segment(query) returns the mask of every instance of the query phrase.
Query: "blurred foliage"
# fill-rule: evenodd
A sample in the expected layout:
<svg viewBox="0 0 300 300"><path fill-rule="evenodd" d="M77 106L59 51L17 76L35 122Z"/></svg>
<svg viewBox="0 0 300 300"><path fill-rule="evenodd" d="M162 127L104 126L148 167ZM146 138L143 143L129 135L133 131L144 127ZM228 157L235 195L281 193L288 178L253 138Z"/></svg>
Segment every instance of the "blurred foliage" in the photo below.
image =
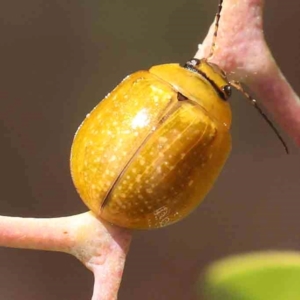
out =
<svg viewBox="0 0 300 300"><path fill-rule="evenodd" d="M208 300L295 300L300 299L300 254L295 252L262 252L258 253L248 254L230 257L212 264L207 270L200 285L203 289L205 294L204 298Z"/></svg>

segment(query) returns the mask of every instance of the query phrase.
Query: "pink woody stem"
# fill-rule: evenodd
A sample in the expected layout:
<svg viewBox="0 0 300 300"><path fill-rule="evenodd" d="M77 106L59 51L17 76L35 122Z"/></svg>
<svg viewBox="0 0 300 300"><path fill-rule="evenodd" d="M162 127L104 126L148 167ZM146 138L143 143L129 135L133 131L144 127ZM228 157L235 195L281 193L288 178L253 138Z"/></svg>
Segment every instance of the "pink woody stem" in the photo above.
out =
<svg viewBox="0 0 300 300"><path fill-rule="evenodd" d="M0 216L0 246L8 247L43 250L58 251L68 252L75 244L72 234L72 230L70 230L70 220L75 217L47 219L24 218Z"/></svg>
<svg viewBox="0 0 300 300"><path fill-rule="evenodd" d="M77 216L75 233L77 244L70 252L83 262L94 274L95 281L94 286L94 291L92 300L112 300L117 299L118 290L121 280L126 257L131 240L131 233L129 230L115 226L110 225L104 221L97 218L91 213L86 213Z"/></svg>
<svg viewBox="0 0 300 300"><path fill-rule="evenodd" d="M225 0L223 6L220 23L215 52L213 56L210 60L217 64L227 72L230 78L244 83L249 87L285 130L295 141L300 146L300 102L298 97L284 77L273 58L264 38L263 29L263 19L262 15L264 0ZM204 41L201 50L197 52L196 57L200 57L208 55L211 44L213 29L213 25L208 35Z"/></svg>
<svg viewBox="0 0 300 300"><path fill-rule="evenodd" d="M110 300L117 299L117 295L122 276L126 256L131 240L131 234L128 230L107 224L105 221L99 219L90 212L78 215L66 217L46 219L21 218L0 216L0 246L9 247L66 252L73 255L77 258L89 269L94 273L95 280L94 287L93 300Z"/></svg>

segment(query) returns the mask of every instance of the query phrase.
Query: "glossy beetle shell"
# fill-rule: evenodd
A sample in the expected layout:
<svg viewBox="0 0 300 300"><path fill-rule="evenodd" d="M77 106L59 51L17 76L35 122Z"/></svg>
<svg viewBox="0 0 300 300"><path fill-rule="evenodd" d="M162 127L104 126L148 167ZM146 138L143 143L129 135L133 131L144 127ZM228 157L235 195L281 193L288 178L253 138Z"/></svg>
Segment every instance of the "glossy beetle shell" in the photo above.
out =
<svg viewBox="0 0 300 300"><path fill-rule="evenodd" d="M227 158L231 148L231 140L229 132L231 113L229 104L221 98L208 79L176 64L168 64L154 67L147 71L140 71L125 78L86 118L76 133L71 152L71 174L77 190L84 202L95 214L112 223L123 227L140 229L157 228L176 222L190 213L201 202L216 180ZM212 73L211 78L220 86L227 83L218 74ZM214 72L208 64L209 72Z"/></svg>

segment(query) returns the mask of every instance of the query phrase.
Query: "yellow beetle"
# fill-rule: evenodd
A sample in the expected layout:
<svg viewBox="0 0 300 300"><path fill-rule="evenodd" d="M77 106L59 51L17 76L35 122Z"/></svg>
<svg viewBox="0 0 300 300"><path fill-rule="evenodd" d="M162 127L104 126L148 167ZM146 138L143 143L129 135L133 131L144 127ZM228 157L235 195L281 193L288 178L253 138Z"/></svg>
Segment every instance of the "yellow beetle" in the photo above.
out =
<svg viewBox="0 0 300 300"><path fill-rule="evenodd" d="M99 103L86 118L76 133L71 152L71 174L78 192L85 203L94 213L111 223L128 228L145 229L162 227L180 220L191 212L201 202L216 180L227 158L231 148L230 126L231 120L231 111L227 100L231 92L231 87L224 73L215 65L205 60L192 59L183 66L176 64L170 64L155 66L148 71L140 71L129 76Z"/></svg>
<svg viewBox="0 0 300 300"><path fill-rule="evenodd" d="M140 71L125 78L86 118L76 133L71 152L71 174L78 192L85 203L94 213L111 223L124 227L138 229L160 228L180 220L193 211L204 198L213 185L223 167L231 149L231 137L229 132L231 121L231 111L227 100L231 95L231 85L243 93L273 129L288 154L288 148L279 133L251 96L243 88L239 82L229 82L224 72L216 65L207 60L213 56L223 0L219 0L212 46L207 59L192 59L183 66L176 64L170 64L155 66L148 71Z"/></svg>

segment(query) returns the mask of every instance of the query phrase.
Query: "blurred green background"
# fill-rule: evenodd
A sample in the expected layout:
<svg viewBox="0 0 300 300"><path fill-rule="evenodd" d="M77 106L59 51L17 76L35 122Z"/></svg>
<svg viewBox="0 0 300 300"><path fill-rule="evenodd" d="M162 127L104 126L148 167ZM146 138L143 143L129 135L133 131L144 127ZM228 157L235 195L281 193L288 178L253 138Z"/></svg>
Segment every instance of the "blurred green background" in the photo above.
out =
<svg viewBox="0 0 300 300"><path fill-rule="evenodd" d="M219 260L211 265L199 281L199 294L207 296L206 300L266 300L270 299L275 300L296 300L300 299L300 288L299 284L300 270L300 257L299 252L287 251L263 251L228 257L224 259Z"/></svg>
<svg viewBox="0 0 300 300"><path fill-rule="evenodd" d="M172 62L184 62L193 56L213 20L218 1L190 0L158 1L116 0L58 1L34 0L20 1L0 1L0 79L1 191L0 214L5 215L31 217L49 217L62 216L84 212L86 209L74 190L69 173L69 152L73 136L78 126L88 112L116 85L128 74L158 64ZM219 180L204 202L190 217L175 225L156 231L135 233L125 270L119 298L132 300L197 299L195 286L198 276L209 263L226 255L265 249L299 249L300 207L299 168L300 158L298 150L290 139L285 137L292 153L287 157L282 146L270 128L245 99L235 93L231 101L233 113L233 149L232 154ZM93 275L72 257L64 254L8 249L2 248L0 262L0 299L91 299ZM268 41L279 64L296 91L300 94L300 43L299 2L295 0L281 1L266 1L265 20L265 31Z"/></svg>

